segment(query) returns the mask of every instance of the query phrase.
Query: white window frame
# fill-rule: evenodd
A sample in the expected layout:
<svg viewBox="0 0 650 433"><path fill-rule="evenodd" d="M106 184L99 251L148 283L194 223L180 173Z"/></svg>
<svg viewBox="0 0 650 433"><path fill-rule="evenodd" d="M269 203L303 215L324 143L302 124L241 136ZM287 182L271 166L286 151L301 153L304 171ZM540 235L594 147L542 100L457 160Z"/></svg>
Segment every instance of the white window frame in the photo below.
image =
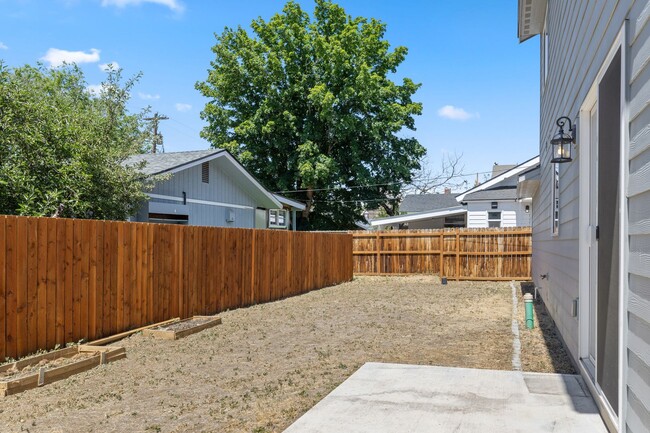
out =
<svg viewBox="0 0 650 433"><path fill-rule="evenodd" d="M551 165L551 213L551 230L552 236L559 237L560 217L560 163L555 163Z"/></svg>
<svg viewBox="0 0 650 433"><path fill-rule="evenodd" d="M488 211L487 214L487 218L488 228L492 228L501 227L502 221L502 211L498 210L500 211ZM490 218L490 214L499 214L499 218ZM498 226L494 227L490 226L491 221L492 222L498 222Z"/></svg>
<svg viewBox="0 0 650 433"><path fill-rule="evenodd" d="M284 209L270 209L268 212L269 217L268 222L268 227L273 228L288 228L288 220L289 222L288 214L288 210ZM280 223L281 218L283 218L284 224Z"/></svg>

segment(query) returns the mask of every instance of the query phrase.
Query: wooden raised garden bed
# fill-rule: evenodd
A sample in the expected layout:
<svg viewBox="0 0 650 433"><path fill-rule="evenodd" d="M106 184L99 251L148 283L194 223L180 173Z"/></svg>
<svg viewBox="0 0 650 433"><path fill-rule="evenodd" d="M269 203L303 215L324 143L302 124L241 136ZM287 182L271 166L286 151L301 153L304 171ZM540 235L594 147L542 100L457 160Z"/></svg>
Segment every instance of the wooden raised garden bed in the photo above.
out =
<svg viewBox="0 0 650 433"><path fill-rule="evenodd" d="M106 364L126 357L125 349L121 347L102 347L86 345L79 345L20 360L15 362L0 366L0 396L7 396L57 381L81 372L89 370L99 365Z"/></svg>
<svg viewBox="0 0 650 433"><path fill-rule="evenodd" d="M162 339L175 340L221 324L221 318L213 316L192 316L194 317L157 327L143 330L143 335Z"/></svg>

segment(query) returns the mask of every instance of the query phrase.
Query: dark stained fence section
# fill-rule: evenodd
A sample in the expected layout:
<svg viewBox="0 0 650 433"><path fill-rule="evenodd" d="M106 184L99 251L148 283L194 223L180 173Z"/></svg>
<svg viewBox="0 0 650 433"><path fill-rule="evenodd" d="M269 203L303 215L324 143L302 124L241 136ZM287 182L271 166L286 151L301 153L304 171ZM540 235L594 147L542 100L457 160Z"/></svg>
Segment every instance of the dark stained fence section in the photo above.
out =
<svg viewBox="0 0 650 433"><path fill-rule="evenodd" d="M299 232L165 225L120 222L0 216L0 359L15 358L70 342L95 339L176 317L213 314L226 310L275 300L352 280L352 236L348 234Z"/></svg>
<svg viewBox="0 0 650 433"><path fill-rule="evenodd" d="M531 280L532 230L527 227L508 229L455 229L433 230L402 230L367 232L352 232L353 238L354 274L362 275L435 274L452 279L461 280Z"/></svg>

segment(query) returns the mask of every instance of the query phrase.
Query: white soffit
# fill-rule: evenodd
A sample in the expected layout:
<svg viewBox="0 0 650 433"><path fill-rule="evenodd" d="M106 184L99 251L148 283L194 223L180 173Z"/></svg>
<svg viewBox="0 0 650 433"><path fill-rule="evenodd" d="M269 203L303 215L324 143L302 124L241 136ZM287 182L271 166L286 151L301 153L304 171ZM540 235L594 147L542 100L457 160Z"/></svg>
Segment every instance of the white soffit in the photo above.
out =
<svg viewBox="0 0 650 433"><path fill-rule="evenodd" d="M278 194L273 194L276 200L283 204L296 209L302 211L306 209L306 204L303 203L298 201L293 200Z"/></svg>
<svg viewBox="0 0 650 433"><path fill-rule="evenodd" d="M369 221L371 226L378 226L405 222L425 220L433 218L438 218L448 216L465 214L468 211L463 207L460 206L456 207L432 211L428 211L394 216L371 220Z"/></svg>
<svg viewBox="0 0 650 433"><path fill-rule="evenodd" d="M545 18L547 4L547 0L518 0L518 36L520 43L542 32Z"/></svg>

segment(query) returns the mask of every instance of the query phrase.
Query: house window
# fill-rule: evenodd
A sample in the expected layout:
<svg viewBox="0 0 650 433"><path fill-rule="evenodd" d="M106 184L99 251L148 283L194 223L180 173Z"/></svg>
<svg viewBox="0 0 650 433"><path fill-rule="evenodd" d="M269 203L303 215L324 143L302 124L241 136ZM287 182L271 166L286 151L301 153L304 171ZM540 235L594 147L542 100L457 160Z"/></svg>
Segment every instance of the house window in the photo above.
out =
<svg viewBox="0 0 650 433"><path fill-rule="evenodd" d="M288 211L283 209L274 209L269 211L269 227L280 228L287 228L287 223L288 219L287 215Z"/></svg>
<svg viewBox="0 0 650 433"><path fill-rule="evenodd" d="M491 202L491 209L497 209L498 207L498 202Z"/></svg>
<svg viewBox="0 0 650 433"><path fill-rule="evenodd" d="M501 227L501 214L500 210L495 212L488 212L488 227L492 228L497 227L495 228Z"/></svg>
<svg viewBox="0 0 650 433"><path fill-rule="evenodd" d="M201 167L202 169L202 182L205 183L209 183L209 162L204 162Z"/></svg>
<svg viewBox="0 0 650 433"><path fill-rule="evenodd" d="M153 223L173 224L182 225L187 225L189 222L189 215L170 214L154 213L148 213L148 222Z"/></svg>
<svg viewBox="0 0 650 433"><path fill-rule="evenodd" d="M552 165L552 203L551 207L552 211L552 234L556 237L559 233L560 211L560 187L559 164L557 163Z"/></svg>
<svg viewBox="0 0 650 433"><path fill-rule="evenodd" d="M444 222L444 227L447 228L465 227L466 223L465 219L465 215L456 215L452 216L449 216L445 217Z"/></svg>

